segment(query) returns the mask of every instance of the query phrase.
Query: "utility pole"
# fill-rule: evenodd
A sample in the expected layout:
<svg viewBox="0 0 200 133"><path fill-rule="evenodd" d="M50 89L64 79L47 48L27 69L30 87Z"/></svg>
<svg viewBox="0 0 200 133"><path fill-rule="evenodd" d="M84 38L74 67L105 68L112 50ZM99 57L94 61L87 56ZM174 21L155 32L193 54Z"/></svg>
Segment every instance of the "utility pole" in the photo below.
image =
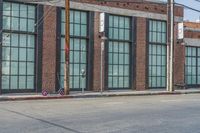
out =
<svg viewBox="0 0 200 133"><path fill-rule="evenodd" d="M66 18L65 33L65 70L64 85L64 94L67 95L69 94L69 62L70 46L70 34L69 36L70 32L69 34L70 29L68 28L70 28L69 24L70 20L69 22L70 10L70 4L69 0L65 0L65 18L66 16L65 20Z"/></svg>
<svg viewBox="0 0 200 133"><path fill-rule="evenodd" d="M168 51L169 49L168 56L169 54L168 61L168 67L167 71L168 69L167 75L168 73L167 78L167 90L171 92L175 91L174 90L173 85L173 59L174 43L174 0L168 0Z"/></svg>

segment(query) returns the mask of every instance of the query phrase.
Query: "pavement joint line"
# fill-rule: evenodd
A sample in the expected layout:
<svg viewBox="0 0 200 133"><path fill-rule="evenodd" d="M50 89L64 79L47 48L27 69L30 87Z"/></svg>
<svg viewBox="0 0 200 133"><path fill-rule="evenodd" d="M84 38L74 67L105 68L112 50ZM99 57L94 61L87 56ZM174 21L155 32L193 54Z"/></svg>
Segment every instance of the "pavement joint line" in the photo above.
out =
<svg viewBox="0 0 200 133"><path fill-rule="evenodd" d="M190 94L195 94L200 93L200 90L178 90L173 92L163 91L158 91L134 92L105 92L101 94L99 93L90 93L80 94L82 93L76 94L72 94L64 96L54 95L45 96L39 95L18 95L6 96L4 95L0 96L0 102L5 101L15 101L32 100L44 100L59 99L63 99L80 98L98 98L111 97L128 96L145 96L162 95L173 95Z"/></svg>

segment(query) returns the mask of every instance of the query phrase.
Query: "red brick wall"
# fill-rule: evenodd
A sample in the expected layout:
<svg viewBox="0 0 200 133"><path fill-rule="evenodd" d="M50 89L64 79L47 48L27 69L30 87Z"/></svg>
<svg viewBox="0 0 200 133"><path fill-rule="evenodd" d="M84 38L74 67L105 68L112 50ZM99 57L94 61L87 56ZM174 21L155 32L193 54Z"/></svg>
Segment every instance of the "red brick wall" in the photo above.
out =
<svg viewBox="0 0 200 133"><path fill-rule="evenodd" d="M144 18L138 17L137 20L137 25L136 29L137 31L136 48L136 90L145 90L147 87L146 80L148 75L147 74L147 62L145 61L147 61L146 57L147 59L146 50L147 52L146 35L146 18Z"/></svg>
<svg viewBox="0 0 200 133"><path fill-rule="evenodd" d="M94 55L94 59L93 57L94 61L93 59L94 63L92 64L94 64L93 69L93 87L92 87L94 91L98 91L100 90L101 82L101 66L100 68L101 64L101 38L98 36L100 36L99 31L99 17L100 13L99 12L95 12L94 19L94 53L93 51ZM104 63L103 64L104 66ZM104 71L104 68L103 69ZM103 76L104 78L104 75Z"/></svg>
<svg viewBox="0 0 200 133"><path fill-rule="evenodd" d="M147 2L139 0L122 0L118 2L114 1L114 2L99 1L93 0L76 0L76 2L79 1L79 2L92 4L105 6L121 8L126 9L132 10L136 10L150 12L155 13L166 14L167 12L167 5L163 4L162 5L160 4L153 3L149 4L149 2ZM175 11L175 16L183 16L183 8L179 6L176 6Z"/></svg>
<svg viewBox="0 0 200 133"><path fill-rule="evenodd" d="M43 28L43 52L42 57L43 55L42 64L42 70L43 68L42 75L42 89L48 90L50 92L55 92L56 80L56 30L57 32L56 27L56 7L46 6L44 6L44 14L45 18ZM48 9L51 8L50 10Z"/></svg>
<svg viewBox="0 0 200 133"><path fill-rule="evenodd" d="M178 28L176 23L175 25L174 36L175 40L174 41L174 78L173 76L174 80L174 85L178 84L182 84L186 81L184 81L185 77L185 46L181 45L181 43L178 43L177 40L177 36L178 30L177 32Z"/></svg>

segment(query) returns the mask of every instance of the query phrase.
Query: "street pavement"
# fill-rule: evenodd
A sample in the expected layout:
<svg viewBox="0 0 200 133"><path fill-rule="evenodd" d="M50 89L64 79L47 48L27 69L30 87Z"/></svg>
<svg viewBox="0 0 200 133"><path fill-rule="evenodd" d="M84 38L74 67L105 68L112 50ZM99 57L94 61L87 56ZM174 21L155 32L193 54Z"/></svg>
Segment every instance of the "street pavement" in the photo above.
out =
<svg viewBox="0 0 200 133"><path fill-rule="evenodd" d="M138 96L118 97L96 98L65 99L49 100L20 101L14 101L0 102L0 133L200 133L200 94L188 94L184 95L173 95L151 96Z"/></svg>

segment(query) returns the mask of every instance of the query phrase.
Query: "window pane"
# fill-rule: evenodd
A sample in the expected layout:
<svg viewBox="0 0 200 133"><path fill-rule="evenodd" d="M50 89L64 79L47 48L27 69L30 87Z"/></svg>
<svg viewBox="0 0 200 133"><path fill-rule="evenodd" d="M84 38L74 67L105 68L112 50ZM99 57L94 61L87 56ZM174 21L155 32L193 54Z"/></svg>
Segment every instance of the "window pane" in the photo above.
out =
<svg viewBox="0 0 200 133"><path fill-rule="evenodd" d="M11 22L11 18L6 16L3 16L3 29L5 29L9 30L10 28Z"/></svg>
<svg viewBox="0 0 200 133"><path fill-rule="evenodd" d="M11 76L11 89L18 89L18 77L16 76Z"/></svg>
<svg viewBox="0 0 200 133"><path fill-rule="evenodd" d="M21 4L20 7L20 17L22 17L26 18L27 16L27 5L25 5Z"/></svg>
<svg viewBox="0 0 200 133"><path fill-rule="evenodd" d="M19 28L19 18L12 18L12 22L11 29L14 30L18 30Z"/></svg>
<svg viewBox="0 0 200 133"><path fill-rule="evenodd" d="M16 3L12 3L12 16L19 17L19 4Z"/></svg>
<svg viewBox="0 0 200 133"><path fill-rule="evenodd" d="M27 19L22 19L21 17L20 22L20 30L23 31L27 31Z"/></svg>

